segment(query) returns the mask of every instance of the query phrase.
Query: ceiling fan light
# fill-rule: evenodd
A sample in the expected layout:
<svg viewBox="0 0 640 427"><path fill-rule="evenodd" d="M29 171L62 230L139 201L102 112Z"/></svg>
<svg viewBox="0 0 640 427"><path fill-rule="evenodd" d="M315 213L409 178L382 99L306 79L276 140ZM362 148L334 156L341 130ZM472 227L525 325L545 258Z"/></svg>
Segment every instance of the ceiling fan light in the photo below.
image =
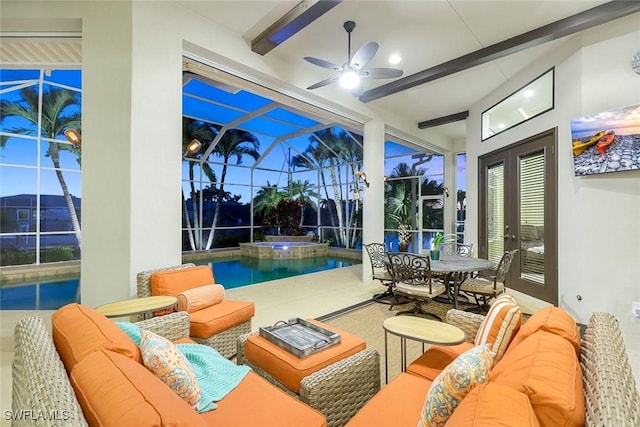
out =
<svg viewBox="0 0 640 427"><path fill-rule="evenodd" d="M350 90L356 88L360 82L360 78L358 74L355 70L345 70L341 75L339 81L340 85L345 89Z"/></svg>

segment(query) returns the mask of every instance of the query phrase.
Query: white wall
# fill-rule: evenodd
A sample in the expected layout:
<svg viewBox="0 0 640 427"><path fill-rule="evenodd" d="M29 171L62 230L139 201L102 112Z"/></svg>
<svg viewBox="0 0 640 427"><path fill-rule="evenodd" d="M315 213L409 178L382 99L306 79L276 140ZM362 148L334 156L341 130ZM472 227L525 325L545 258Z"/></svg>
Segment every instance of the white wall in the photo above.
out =
<svg viewBox="0 0 640 427"><path fill-rule="evenodd" d="M586 323L593 311L609 311L619 319L623 332L639 335L640 321L631 316L631 299L640 300L640 228L638 219L640 215L640 171L634 171L584 177L574 177L570 129L570 118L640 103L640 76L631 71L630 60L640 47L640 34L637 14L594 29L567 44L568 52L562 52L547 63L535 64L525 74L517 76L505 86L473 107L468 121L467 146L468 166L467 229L471 239L477 239L477 179L478 175L477 160L479 156L554 127L558 129L558 252L559 306L571 313L580 323ZM555 64L555 109L484 142L479 141L480 113L486 109ZM575 44L583 43L584 47Z"/></svg>

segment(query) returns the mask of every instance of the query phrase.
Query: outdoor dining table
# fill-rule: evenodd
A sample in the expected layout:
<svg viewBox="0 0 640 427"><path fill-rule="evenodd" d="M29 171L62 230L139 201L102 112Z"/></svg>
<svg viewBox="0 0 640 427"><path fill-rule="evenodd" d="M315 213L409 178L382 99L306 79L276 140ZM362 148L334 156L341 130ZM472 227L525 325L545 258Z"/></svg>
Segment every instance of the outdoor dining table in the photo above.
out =
<svg viewBox="0 0 640 427"><path fill-rule="evenodd" d="M483 270L492 269L495 265L487 259L479 258L463 257L455 255L441 255L438 261L431 260L430 264L432 272L444 274L448 291L453 291L454 308L458 309L458 297L459 287L466 273Z"/></svg>

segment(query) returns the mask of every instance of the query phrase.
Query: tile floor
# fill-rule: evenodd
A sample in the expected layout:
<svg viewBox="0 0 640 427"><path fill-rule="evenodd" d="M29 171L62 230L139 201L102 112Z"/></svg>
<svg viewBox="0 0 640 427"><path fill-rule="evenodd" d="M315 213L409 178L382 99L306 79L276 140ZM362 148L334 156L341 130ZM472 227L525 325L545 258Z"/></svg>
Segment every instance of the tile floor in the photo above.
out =
<svg viewBox="0 0 640 427"><path fill-rule="evenodd" d="M361 282L361 265L326 271L228 290L227 297L233 299L254 301L256 305L256 314L252 322L254 331L260 326L271 325L277 321L294 317L315 318L367 300L372 294L385 290L376 283L366 284ZM13 332L15 325L21 318L37 313L47 319L53 311L0 311L0 345L1 349L0 368L0 408L3 412L0 416L0 427L9 426L10 422L4 419L4 411L11 408L11 363L13 355ZM624 336L637 383L640 384L640 340ZM514 294L525 312L532 312L546 304L524 295Z"/></svg>

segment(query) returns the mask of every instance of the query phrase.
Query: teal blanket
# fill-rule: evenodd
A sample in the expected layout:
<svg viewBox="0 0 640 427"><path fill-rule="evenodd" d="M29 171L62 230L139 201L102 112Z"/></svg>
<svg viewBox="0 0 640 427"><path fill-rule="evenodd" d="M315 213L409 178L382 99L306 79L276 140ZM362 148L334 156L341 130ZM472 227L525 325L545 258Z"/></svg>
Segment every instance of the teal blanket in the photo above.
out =
<svg viewBox="0 0 640 427"><path fill-rule="evenodd" d="M250 370L247 366L235 364L221 355L214 349L205 345L197 344L177 344L176 348L183 354L192 367L201 390L201 397L197 412L203 413L217 408L215 403L223 398L238 385ZM129 322L115 322L139 347L142 333L137 326Z"/></svg>

